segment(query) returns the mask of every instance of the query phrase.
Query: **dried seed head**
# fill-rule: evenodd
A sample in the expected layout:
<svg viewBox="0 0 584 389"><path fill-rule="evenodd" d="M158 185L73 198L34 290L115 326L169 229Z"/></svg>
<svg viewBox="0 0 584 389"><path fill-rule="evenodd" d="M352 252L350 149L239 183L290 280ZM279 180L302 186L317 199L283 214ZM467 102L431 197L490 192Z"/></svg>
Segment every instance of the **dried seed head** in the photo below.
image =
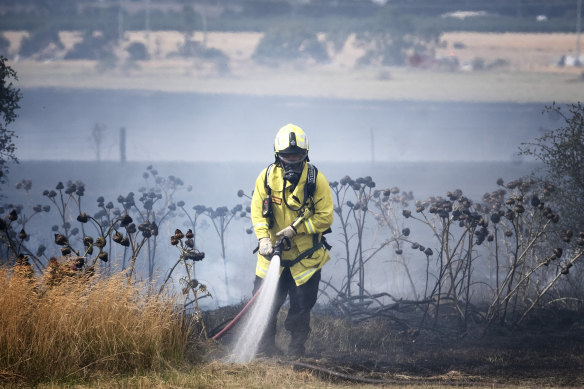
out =
<svg viewBox="0 0 584 389"><path fill-rule="evenodd" d="M237 196L241 198L242 197L244 196L244 191L241 189L239 189L237 193Z"/></svg>
<svg viewBox="0 0 584 389"><path fill-rule="evenodd" d="M187 239L191 239L194 238L194 234L192 230L193 229L189 229L185 235L185 236Z"/></svg>
<svg viewBox="0 0 584 389"><path fill-rule="evenodd" d="M427 248L424 250L424 254L428 256L434 255L433 254L433 252L431 248Z"/></svg>
<svg viewBox="0 0 584 389"><path fill-rule="evenodd" d="M490 233L487 237L487 241L489 242L493 242L494 240L494 236L491 234Z"/></svg>
<svg viewBox="0 0 584 389"><path fill-rule="evenodd" d="M101 261L106 262L108 262L108 253L106 252L100 252L98 255L98 257Z"/></svg>
<svg viewBox="0 0 584 389"><path fill-rule="evenodd" d="M84 246L87 247L93 244L93 238L90 236L85 236L83 239Z"/></svg>
<svg viewBox="0 0 584 389"><path fill-rule="evenodd" d="M116 231L113 236L112 238L114 242L122 244L121 243L123 239L123 235L120 232Z"/></svg>
<svg viewBox="0 0 584 389"><path fill-rule="evenodd" d="M12 221L16 221L18 219L18 215L16 209L12 209L10 213L8 215L8 220Z"/></svg>
<svg viewBox="0 0 584 389"><path fill-rule="evenodd" d="M158 227L156 223L154 222L153 221L150 225L150 230L153 236L157 236L159 231L158 232Z"/></svg>
<svg viewBox="0 0 584 389"><path fill-rule="evenodd" d="M203 252L199 252L195 250L194 250L186 253L185 256L186 259L190 259L194 261L199 261L205 258L205 253Z"/></svg>
<svg viewBox="0 0 584 389"><path fill-rule="evenodd" d="M128 238L126 236L120 243L121 245L125 247L129 247L130 246L130 242Z"/></svg>
<svg viewBox="0 0 584 389"><path fill-rule="evenodd" d="M185 245L190 248L194 248L194 240L192 239L188 239L185 241Z"/></svg>
<svg viewBox="0 0 584 389"><path fill-rule="evenodd" d="M561 257L563 253L563 249L561 248L555 248L553 251L555 256L558 258L562 258Z"/></svg>
<svg viewBox="0 0 584 389"><path fill-rule="evenodd" d="M178 244L179 243L179 239L174 235L173 234L170 238L170 242L173 246Z"/></svg>
<svg viewBox="0 0 584 389"><path fill-rule="evenodd" d="M401 255L403 254L403 250L401 249L396 249L395 252L397 255Z"/></svg>
<svg viewBox="0 0 584 389"><path fill-rule="evenodd" d="M19 239L24 240L27 238L27 235L24 229L20 229L22 230L20 231L18 237L19 235Z"/></svg>
<svg viewBox="0 0 584 389"><path fill-rule="evenodd" d="M56 233L58 234L54 234L55 243L60 246L63 246L68 245L68 241L66 237L64 235L60 234Z"/></svg>
<svg viewBox="0 0 584 389"><path fill-rule="evenodd" d="M504 180L502 178L498 178L496 182L497 185L502 186L504 185Z"/></svg>
<svg viewBox="0 0 584 389"><path fill-rule="evenodd" d="M408 237L410 233L410 229L406 227L407 228L403 228L402 230L402 234L407 237L407 235Z"/></svg>
<svg viewBox="0 0 584 389"><path fill-rule="evenodd" d="M182 239L184 238L184 234L183 233L180 229L176 229L174 235L178 240Z"/></svg>
<svg viewBox="0 0 584 389"><path fill-rule="evenodd" d="M57 190L61 190L64 189L64 186L62 182L58 182L57 186L56 187Z"/></svg>
<svg viewBox="0 0 584 389"><path fill-rule="evenodd" d="M121 227L125 227L132 223L133 219L127 214L126 214L122 216L120 222L121 222L120 225Z"/></svg>
<svg viewBox="0 0 584 389"><path fill-rule="evenodd" d="M422 205L418 205L416 208L416 212L418 212L419 213L424 211L425 207Z"/></svg>
<svg viewBox="0 0 584 389"><path fill-rule="evenodd" d="M100 248L101 248L105 247L106 243L106 241L104 237L100 236L101 237L96 238L95 243L94 245Z"/></svg>
<svg viewBox="0 0 584 389"><path fill-rule="evenodd" d="M81 212L79 216L78 214L77 221L79 221L81 223L86 223L89 219L88 215L84 212Z"/></svg>
<svg viewBox="0 0 584 389"><path fill-rule="evenodd" d="M500 215L497 213L493 213L490 218L493 223L495 224L499 223L500 219Z"/></svg>
<svg viewBox="0 0 584 389"><path fill-rule="evenodd" d="M126 227L126 229L127 233L131 234L136 233L137 229L135 223L132 223Z"/></svg>
<svg viewBox="0 0 584 389"><path fill-rule="evenodd" d="M419 245L418 249L420 250L418 251L424 252L426 248L424 247L426 246L420 245Z"/></svg>
<svg viewBox="0 0 584 389"><path fill-rule="evenodd" d="M71 249L68 247L62 247L61 250L61 254L64 256L66 256L70 254L71 253Z"/></svg>
<svg viewBox="0 0 584 389"><path fill-rule="evenodd" d="M411 215L411 211L409 210L404 210L403 209L402 214L405 218L409 218Z"/></svg>
<svg viewBox="0 0 584 389"><path fill-rule="evenodd" d="M419 248L419 244L417 242L413 242L415 243L412 243L411 248L415 250Z"/></svg>

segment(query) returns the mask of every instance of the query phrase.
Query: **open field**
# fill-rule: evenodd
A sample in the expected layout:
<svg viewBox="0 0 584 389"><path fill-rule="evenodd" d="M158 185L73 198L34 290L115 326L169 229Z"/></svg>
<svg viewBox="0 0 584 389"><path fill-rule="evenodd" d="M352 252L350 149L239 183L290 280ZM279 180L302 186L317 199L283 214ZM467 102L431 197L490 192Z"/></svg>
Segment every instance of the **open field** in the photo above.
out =
<svg viewBox="0 0 584 389"><path fill-rule="evenodd" d="M20 78L20 85L25 88L46 87L102 88L226 94L317 97L384 100L473 101L484 102L508 101L519 102L574 102L582 99L583 71L578 67L557 67L561 55L575 54L576 34L505 34L453 33L444 34L436 50L436 57L456 56L462 64L480 60L486 65L497 63L504 64L490 70L472 71L453 71L400 67L355 67L355 62L364 52L354 45L354 37L349 37L343 49L336 54L330 49L331 61L326 64L302 63L295 62L278 68L261 66L253 62L252 54L261 37L261 33L209 33L205 36L200 32L194 33L194 41L207 41L207 46L221 50L229 57L229 72L218 71L213 64L194 59L168 59L168 54L176 50L184 38L179 32L161 32L154 33L127 32L123 47L133 42L142 42L148 45L152 59L130 65L124 59L125 51L119 50L118 57L123 58L116 68L96 72L96 63L92 61L62 61L57 51L53 59L15 61L13 65ZM5 33L12 43L10 51L14 53L25 33ZM79 34L62 32L62 40L68 49L79 39Z"/></svg>

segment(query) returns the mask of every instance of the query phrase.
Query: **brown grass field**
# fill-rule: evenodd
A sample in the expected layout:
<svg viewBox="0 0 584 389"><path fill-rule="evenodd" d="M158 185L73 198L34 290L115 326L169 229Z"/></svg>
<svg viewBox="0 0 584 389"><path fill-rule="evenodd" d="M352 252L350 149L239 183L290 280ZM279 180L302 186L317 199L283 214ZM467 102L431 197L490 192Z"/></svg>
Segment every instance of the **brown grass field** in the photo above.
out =
<svg viewBox="0 0 584 389"><path fill-rule="evenodd" d="M13 66L19 75L21 87L54 87L136 89L185 92L296 96L334 98L392 100L472 101L483 102L509 101L518 102L573 102L581 100L584 81L584 70L580 67L558 67L557 63L562 55L576 53L576 34L524 34L448 33L443 35L436 51L436 57L456 56L462 64L480 60L486 65L497 63L504 64L489 70L475 71L450 71L405 67L355 67L355 62L364 51L354 46L354 37L350 36L339 54L330 49L331 61L327 64L293 61L277 68L257 65L251 58L254 50L261 37L261 33L235 33L217 32L207 33L206 40L208 47L217 48L229 56L229 73L218 72L213 64L200 60L170 59L166 56L175 50L184 38L179 32L128 32L117 56L121 59L115 68L98 72L93 61L61 61L64 51L55 51L42 59L13 61ZM146 43L152 59L130 66L124 65L125 47L135 41ZM9 32L4 34L11 40L10 52L16 53L25 33ZM67 49L80 39L79 34L65 32L60 35ZM202 42L205 38L202 32L195 32L193 39Z"/></svg>

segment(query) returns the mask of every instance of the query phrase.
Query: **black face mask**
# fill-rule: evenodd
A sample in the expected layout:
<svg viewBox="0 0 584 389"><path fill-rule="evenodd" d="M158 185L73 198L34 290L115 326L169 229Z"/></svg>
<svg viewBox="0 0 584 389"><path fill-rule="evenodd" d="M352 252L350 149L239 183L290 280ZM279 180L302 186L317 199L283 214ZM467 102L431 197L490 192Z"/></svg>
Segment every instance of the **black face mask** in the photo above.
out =
<svg viewBox="0 0 584 389"><path fill-rule="evenodd" d="M302 161L294 163L285 163L281 161L282 166L284 170L284 179L291 183L295 187L299 180L302 173L304 161L303 159Z"/></svg>

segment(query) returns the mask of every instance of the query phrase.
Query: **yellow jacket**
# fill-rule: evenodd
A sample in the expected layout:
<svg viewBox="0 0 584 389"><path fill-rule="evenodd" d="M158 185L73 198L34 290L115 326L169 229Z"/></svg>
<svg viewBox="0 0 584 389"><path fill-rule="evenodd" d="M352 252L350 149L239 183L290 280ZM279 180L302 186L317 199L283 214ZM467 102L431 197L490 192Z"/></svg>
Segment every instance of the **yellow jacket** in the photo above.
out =
<svg viewBox="0 0 584 389"><path fill-rule="evenodd" d="M283 201L283 169L275 164L261 171L257 178L251 204L251 217L255 233L258 240L268 236L274 244L277 239L275 234L293 223L300 211L296 212L288 208ZM323 232L331 227L333 220L333 202L332 193L327 179L322 173L318 171L313 202L308 199L305 207L310 207L313 212L297 229L297 234L292 240L290 250L282 252L282 260L294 260L302 253L310 249L321 240ZM295 280L296 285L302 285L331 258L326 248L322 247L313 253L290 267L291 274ZM304 198L304 190L308 169L306 162L295 190L290 192L291 184L286 181L286 203L295 209L302 205ZM265 175L267 169L271 169L268 176L268 184L271 189L272 208L274 223L270 230L268 223L270 221L262 216L262 203L268 194L265 185ZM269 265L269 261L258 253L256 275L265 279Z"/></svg>

